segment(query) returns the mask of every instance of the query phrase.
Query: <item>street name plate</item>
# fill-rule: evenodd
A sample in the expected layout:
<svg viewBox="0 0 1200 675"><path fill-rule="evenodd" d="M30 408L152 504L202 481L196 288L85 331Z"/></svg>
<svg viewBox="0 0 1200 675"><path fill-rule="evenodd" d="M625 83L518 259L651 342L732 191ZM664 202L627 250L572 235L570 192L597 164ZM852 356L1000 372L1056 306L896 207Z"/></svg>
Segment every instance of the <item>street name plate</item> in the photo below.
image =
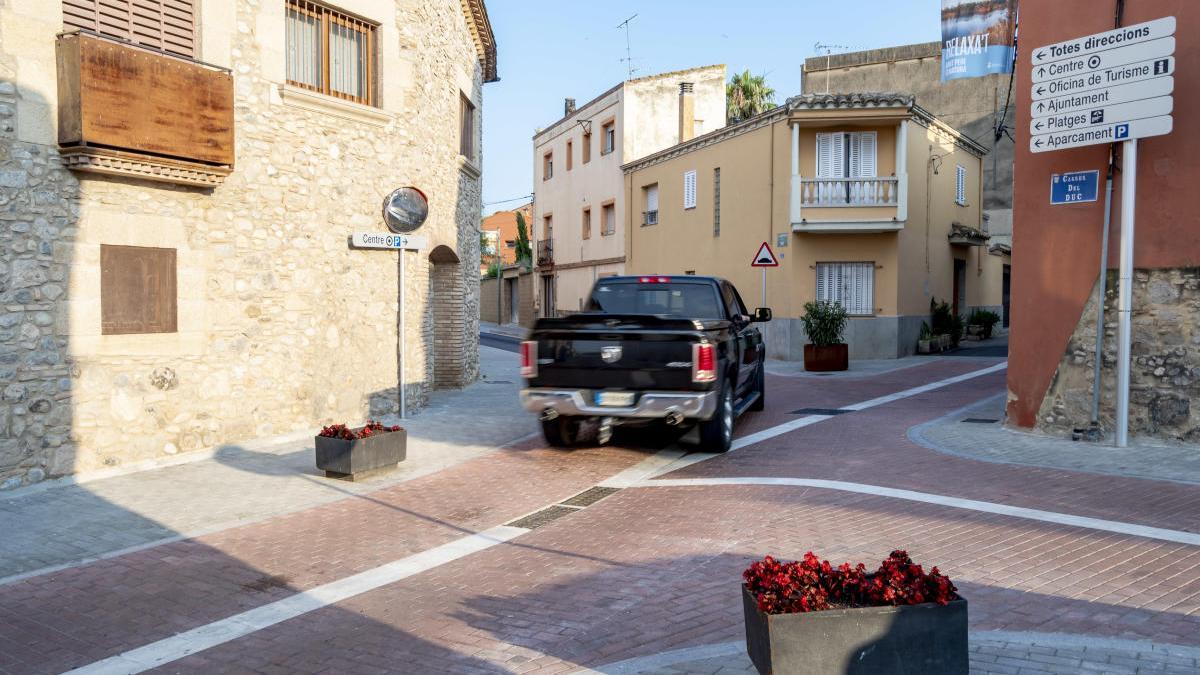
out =
<svg viewBox="0 0 1200 675"><path fill-rule="evenodd" d="M1098 170L1085 171L1069 172L1061 174L1053 174L1051 180L1051 205L1098 201Z"/></svg>
<svg viewBox="0 0 1200 675"><path fill-rule="evenodd" d="M1033 67L1033 82L1041 82L1101 70L1110 70L1122 66L1145 61L1150 61L1172 55L1175 50L1175 38L1167 37L1151 41L1041 65Z"/></svg>
<svg viewBox="0 0 1200 675"><path fill-rule="evenodd" d="M1033 50L1031 62L1034 66L1102 51L1137 43L1145 42L1173 35L1176 29L1176 19L1172 16L1146 22L1044 46Z"/></svg>
<svg viewBox="0 0 1200 675"><path fill-rule="evenodd" d="M1167 17L1033 49L1031 97L1030 151L1038 153L1169 134L1173 128L1174 48L1175 17Z"/></svg>
<svg viewBox="0 0 1200 675"><path fill-rule="evenodd" d="M1031 104L1031 116L1036 118L1083 110L1089 110L1099 106L1106 106L1169 95L1173 93L1174 77L1166 76L1134 83L1036 101Z"/></svg>
<svg viewBox="0 0 1200 675"><path fill-rule="evenodd" d="M352 234L351 245L355 248L380 249L397 249L418 250L426 248L428 244L427 237L387 233L356 232Z"/></svg>

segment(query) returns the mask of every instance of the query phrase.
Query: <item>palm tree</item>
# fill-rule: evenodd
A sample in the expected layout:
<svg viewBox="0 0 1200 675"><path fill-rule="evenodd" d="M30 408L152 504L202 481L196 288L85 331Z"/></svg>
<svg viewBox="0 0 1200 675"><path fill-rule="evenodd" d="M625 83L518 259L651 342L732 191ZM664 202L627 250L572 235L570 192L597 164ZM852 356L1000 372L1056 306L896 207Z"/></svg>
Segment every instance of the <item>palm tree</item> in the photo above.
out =
<svg viewBox="0 0 1200 675"><path fill-rule="evenodd" d="M754 115L775 107L774 96L775 90L767 86L765 82L765 75L752 75L748 69L742 73L733 75L727 86L727 121L731 123L746 119Z"/></svg>

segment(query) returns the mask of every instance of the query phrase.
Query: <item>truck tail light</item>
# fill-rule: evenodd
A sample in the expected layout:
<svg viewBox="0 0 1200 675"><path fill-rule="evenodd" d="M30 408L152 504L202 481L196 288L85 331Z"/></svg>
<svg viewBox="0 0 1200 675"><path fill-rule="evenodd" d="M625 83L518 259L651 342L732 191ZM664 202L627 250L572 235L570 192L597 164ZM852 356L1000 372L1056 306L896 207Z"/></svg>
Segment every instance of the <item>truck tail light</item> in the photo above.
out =
<svg viewBox="0 0 1200 675"><path fill-rule="evenodd" d="M639 279L639 283L671 283L671 278L667 276L640 276Z"/></svg>
<svg viewBox="0 0 1200 675"><path fill-rule="evenodd" d="M704 382L712 382L716 380L716 361L715 346L712 344L693 344L693 372L692 376L693 382L699 383Z"/></svg>
<svg viewBox="0 0 1200 675"><path fill-rule="evenodd" d="M538 367L538 343L535 341L525 341L520 344L520 373L523 378L533 378L537 377Z"/></svg>

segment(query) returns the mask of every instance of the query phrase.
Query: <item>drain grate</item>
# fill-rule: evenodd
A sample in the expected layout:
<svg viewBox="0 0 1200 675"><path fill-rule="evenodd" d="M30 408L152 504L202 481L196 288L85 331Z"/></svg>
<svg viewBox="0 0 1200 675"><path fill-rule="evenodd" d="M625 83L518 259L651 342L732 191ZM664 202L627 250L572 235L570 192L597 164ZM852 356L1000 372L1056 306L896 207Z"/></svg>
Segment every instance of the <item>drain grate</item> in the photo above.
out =
<svg viewBox="0 0 1200 675"><path fill-rule="evenodd" d="M802 408L793 411L789 414L802 415L817 415L834 416L848 413L856 411L845 409L808 408Z"/></svg>
<svg viewBox="0 0 1200 675"><path fill-rule="evenodd" d="M558 505L553 505L509 523L506 524L509 526L523 528L532 530L547 524L559 518L576 512L579 509Z"/></svg>
<svg viewBox="0 0 1200 675"><path fill-rule="evenodd" d="M961 420L962 423L989 424L996 423L1000 421L998 419L988 418L966 418Z"/></svg>
<svg viewBox="0 0 1200 675"><path fill-rule="evenodd" d="M561 502L562 505L580 507L584 507L589 506L618 491L618 488L595 486L568 499Z"/></svg>

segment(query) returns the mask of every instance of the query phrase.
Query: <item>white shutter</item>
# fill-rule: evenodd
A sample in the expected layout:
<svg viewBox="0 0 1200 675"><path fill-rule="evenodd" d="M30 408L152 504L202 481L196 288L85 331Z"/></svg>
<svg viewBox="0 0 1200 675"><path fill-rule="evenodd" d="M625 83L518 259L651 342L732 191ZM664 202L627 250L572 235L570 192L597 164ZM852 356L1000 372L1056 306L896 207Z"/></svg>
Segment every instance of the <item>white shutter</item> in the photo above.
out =
<svg viewBox="0 0 1200 675"><path fill-rule="evenodd" d="M825 133L818 133L816 136L816 177L823 178L832 177L832 138L833 134Z"/></svg>
<svg viewBox="0 0 1200 675"><path fill-rule="evenodd" d="M876 159L877 149L877 131L856 133L858 149L858 171L851 174L856 177L871 178L876 177L877 165Z"/></svg>
<svg viewBox="0 0 1200 675"><path fill-rule="evenodd" d="M966 178L966 169L962 165L956 166L956 203L964 205L966 204L965 182Z"/></svg>
<svg viewBox="0 0 1200 675"><path fill-rule="evenodd" d="M697 174L695 170L684 172L684 186L683 205L685 209L696 208L696 182Z"/></svg>
<svg viewBox="0 0 1200 675"><path fill-rule="evenodd" d="M646 188L646 211L657 211L659 208L658 189L658 185L656 184Z"/></svg>
<svg viewBox="0 0 1200 675"><path fill-rule="evenodd" d="M831 176L839 178L846 177L846 148L847 134L843 133L833 133L832 138L831 161Z"/></svg>
<svg viewBox="0 0 1200 675"><path fill-rule="evenodd" d="M849 146L848 151L849 163L847 177L856 177L861 176L861 138L862 134L858 132L846 133L846 140Z"/></svg>
<svg viewBox="0 0 1200 675"><path fill-rule="evenodd" d="M821 301L837 302L845 308L849 315L870 315L874 314L873 303L873 286L874 262L864 263L817 263L817 287L816 300Z"/></svg>

